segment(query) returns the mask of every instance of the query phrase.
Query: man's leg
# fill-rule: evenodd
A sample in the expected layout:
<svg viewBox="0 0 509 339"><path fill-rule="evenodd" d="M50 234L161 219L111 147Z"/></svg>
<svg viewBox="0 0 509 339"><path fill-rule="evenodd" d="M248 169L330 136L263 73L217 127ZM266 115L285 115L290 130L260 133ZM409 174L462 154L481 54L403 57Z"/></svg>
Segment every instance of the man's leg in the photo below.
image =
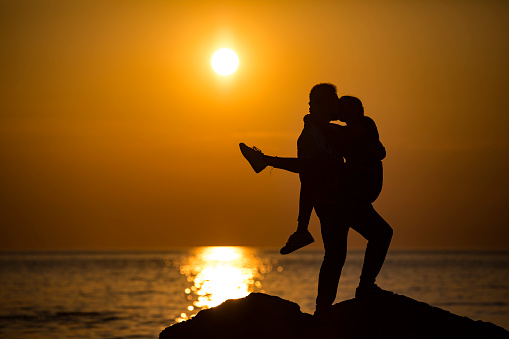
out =
<svg viewBox="0 0 509 339"><path fill-rule="evenodd" d="M392 237L393 231L389 224L376 212L371 204L360 204L350 208L348 214L349 226L362 235L368 242L366 249L362 271L359 286L368 288L376 287L375 282L376 278L382 268Z"/></svg>
<svg viewBox="0 0 509 339"><path fill-rule="evenodd" d="M338 285L342 269L346 258L347 250L347 245L348 227L342 218L345 211L338 206L332 205L321 205L314 208L320 220L321 226L321 230L325 251L324 259L320 269L318 285L318 295L316 301L317 307L317 311L326 310L332 305L336 297Z"/></svg>

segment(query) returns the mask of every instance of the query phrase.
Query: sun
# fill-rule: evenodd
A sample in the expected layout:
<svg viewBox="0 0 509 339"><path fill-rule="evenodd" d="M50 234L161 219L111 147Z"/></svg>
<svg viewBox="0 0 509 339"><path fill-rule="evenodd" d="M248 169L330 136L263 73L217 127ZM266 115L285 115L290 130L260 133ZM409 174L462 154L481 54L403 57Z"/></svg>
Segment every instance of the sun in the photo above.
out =
<svg viewBox="0 0 509 339"><path fill-rule="evenodd" d="M223 48L216 51L213 55L211 61L212 67L216 73L221 74L219 75L225 76L229 75L235 72L239 65L239 61L238 57L234 51L227 48Z"/></svg>

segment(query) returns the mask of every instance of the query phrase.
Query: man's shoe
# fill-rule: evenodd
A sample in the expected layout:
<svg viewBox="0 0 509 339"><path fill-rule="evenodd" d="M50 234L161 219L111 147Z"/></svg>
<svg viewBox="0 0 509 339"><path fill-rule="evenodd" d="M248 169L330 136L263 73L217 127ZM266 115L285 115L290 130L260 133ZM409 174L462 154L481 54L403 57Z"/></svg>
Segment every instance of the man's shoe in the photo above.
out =
<svg viewBox="0 0 509 339"><path fill-rule="evenodd" d="M262 171L267 165L263 159L263 153L259 149L255 147L251 148L244 144L245 143L240 143L239 145L241 152L243 155L248 161L252 167L255 172L258 173Z"/></svg>
<svg viewBox="0 0 509 339"><path fill-rule="evenodd" d="M331 325L333 324L331 312L331 306L329 305L324 306L318 305L317 306L313 315L313 322L318 326L325 324L327 325Z"/></svg>
<svg viewBox="0 0 509 339"><path fill-rule="evenodd" d="M288 240L286 244L280 251L281 254L284 255L291 253L297 250L314 242L314 240L312 236L309 231L304 231L306 232L296 232L291 235Z"/></svg>
<svg viewBox="0 0 509 339"><path fill-rule="evenodd" d="M355 297L356 298L360 299L361 298L366 298L375 297L388 294L393 294L392 292L385 290L384 290L378 286L374 283L373 284L363 285L359 285L356 290Z"/></svg>

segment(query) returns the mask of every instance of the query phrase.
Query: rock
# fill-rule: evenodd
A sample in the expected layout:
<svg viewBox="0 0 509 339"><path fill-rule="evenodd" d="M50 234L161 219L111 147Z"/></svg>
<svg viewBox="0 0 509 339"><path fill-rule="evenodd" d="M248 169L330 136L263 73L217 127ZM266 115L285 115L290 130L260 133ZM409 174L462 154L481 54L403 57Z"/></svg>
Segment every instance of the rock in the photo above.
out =
<svg viewBox="0 0 509 339"><path fill-rule="evenodd" d="M468 318L456 315L444 310L410 298L389 292L373 298L347 300L332 306L332 314L336 327L341 334L341 338L377 338L406 339L411 338L415 339L444 338L509 338L509 332L489 322L475 321Z"/></svg>
<svg viewBox="0 0 509 339"><path fill-rule="evenodd" d="M388 293L372 298L347 300L332 306L331 322L315 322L310 314L302 313L298 304L277 297L259 293L253 293L243 299L229 300L214 308L200 311L195 317L188 321L172 325L161 332L159 339L202 338L213 338L282 339L341 338L345 339L384 338L398 339L443 338L509 338L509 332L491 323L471 320L401 295Z"/></svg>
<svg viewBox="0 0 509 339"><path fill-rule="evenodd" d="M260 293L252 293L245 298L233 300L228 300L216 307L201 311L190 320L172 325L161 332L159 339L194 338L221 338L225 339L232 338L238 339L243 338L276 338L280 339L289 338L301 338L300 334L309 329L312 316L301 312L298 304L280 298Z"/></svg>

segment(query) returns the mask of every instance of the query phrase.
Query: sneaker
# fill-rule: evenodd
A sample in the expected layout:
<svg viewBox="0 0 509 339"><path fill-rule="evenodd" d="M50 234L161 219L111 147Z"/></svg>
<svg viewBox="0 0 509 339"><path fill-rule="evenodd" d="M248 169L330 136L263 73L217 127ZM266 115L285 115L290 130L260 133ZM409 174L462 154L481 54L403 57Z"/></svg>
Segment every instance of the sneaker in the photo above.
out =
<svg viewBox="0 0 509 339"><path fill-rule="evenodd" d="M281 247L280 253L283 255L291 253L297 250L314 242L314 240L312 236L309 231L304 231L306 232L296 232L291 235L288 240L286 244L282 249Z"/></svg>
<svg viewBox="0 0 509 339"><path fill-rule="evenodd" d="M360 299L361 298L366 298L379 296L385 294L392 294L392 292L384 290L378 286L374 283L373 284L363 285L359 285L356 290L355 297L356 298Z"/></svg>
<svg viewBox="0 0 509 339"><path fill-rule="evenodd" d="M255 172L258 173L262 171L267 165L263 159L263 154L260 149L259 149L255 147L251 148L244 144L245 143L240 143L239 145L241 152L243 155L248 161L252 167Z"/></svg>
<svg viewBox="0 0 509 339"><path fill-rule="evenodd" d="M331 307L330 305L324 306L317 305L315 311L313 315L313 319L316 321L321 322L329 322L332 320L331 315Z"/></svg>

